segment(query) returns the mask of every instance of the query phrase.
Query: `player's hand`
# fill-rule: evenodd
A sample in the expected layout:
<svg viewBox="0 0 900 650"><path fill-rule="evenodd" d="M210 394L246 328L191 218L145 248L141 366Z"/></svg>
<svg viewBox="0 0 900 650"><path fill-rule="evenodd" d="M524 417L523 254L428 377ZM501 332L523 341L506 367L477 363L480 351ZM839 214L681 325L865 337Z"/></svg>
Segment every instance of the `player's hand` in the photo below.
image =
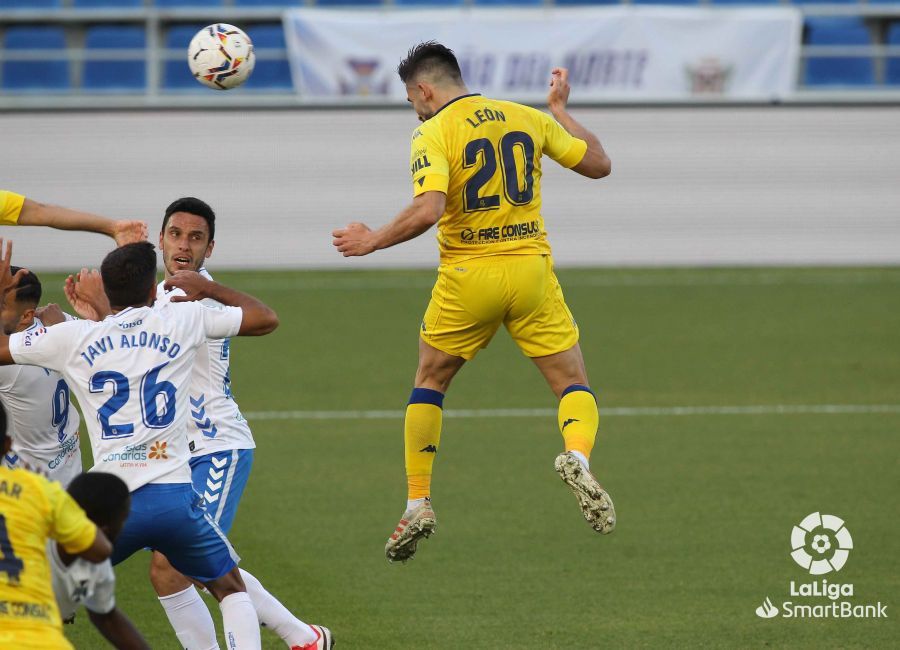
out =
<svg viewBox="0 0 900 650"><path fill-rule="evenodd" d="M103 320L112 310L104 290L102 278L96 269L90 271L84 268L75 276L68 276L64 285L63 290L67 300L77 314L83 319L97 321Z"/></svg>
<svg viewBox="0 0 900 650"><path fill-rule="evenodd" d="M570 92L570 86L568 82L568 69L558 67L551 70L550 89L547 100L550 111L561 110L566 108Z"/></svg>
<svg viewBox="0 0 900 650"><path fill-rule="evenodd" d="M50 326L65 322L65 315L61 308L56 303L48 303L47 305L40 307L35 310L35 316L46 326Z"/></svg>
<svg viewBox="0 0 900 650"><path fill-rule="evenodd" d="M165 281L164 286L165 290L168 291L174 288L179 288L184 292L185 296L177 295L170 298L170 302L183 302L200 300L209 296L209 289L214 283L201 275L194 271L182 270L177 272Z"/></svg>
<svg viewBox="0 0 900 650"><path fill-rule="evenodd" d="M333 244L344 257L355 256L363 256L371 253L375 251L376 247L371 237L372 230L364 224L355 222L342 229L333 230Z"/></svg>
<svg viewBox="0 0 900 650"><path fill-rule="evenodd" d="M133 220L119 220L114 222L113 227L113 237L118 247L128 244L144 241L148 240L148 227L146 222Z"/></svg>
<svg viewBox="0 0 900 650"><path fill-rule="evenodd" d="M27 269L21 269L13 276L10 270L13 245L12 240L6 243L5 254L3 248L3 239L0 237L0 300L2 300L8 290L16 286L24 275L28 273Z"/></svg>

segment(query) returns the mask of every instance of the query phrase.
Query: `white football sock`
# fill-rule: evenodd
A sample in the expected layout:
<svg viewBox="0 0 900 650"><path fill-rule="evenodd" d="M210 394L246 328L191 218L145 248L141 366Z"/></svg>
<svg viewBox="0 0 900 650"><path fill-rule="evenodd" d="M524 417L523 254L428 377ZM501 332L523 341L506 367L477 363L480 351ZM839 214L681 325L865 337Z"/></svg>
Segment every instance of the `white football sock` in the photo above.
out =
<svg viewBox="0 0 900 650"><path fill-rule="evenodd" d="M208 609L193 585L183 591L168 596L158 597L179 641L180 646L188 650L219 650L214 623Z"/></svg>
<svg viewBox="0 0 900 650"><path fill-rule="evenodd" d="M289 647L306 645L317 640L317 635L311 627L297 618L279 601L267 591L256 577L243 569L239 569L246 588L257 614L260 624L274 631Z"/></svg>
<svg viewBox="0 0 900 650"><path fill-rule="evenodd" d="M252 601L246 591L229 594L218 603L222 613L226 646L227 650L261 650L261 641L259 623Z"/></svg>
<svg viewBox="0 0 900 650"><path fill-rule="evenodd" d="M568 452L577 457L585 469L589 471L589 461L585 455L581 452L576 450L571 450Z"/></svg>
<svg viewBox="0 0 900 650"><path fill-rule="evenodd" d="M407 499L407 505L406 512L408 512L419 506L423 505L428 497L413 499Z"/></svg>

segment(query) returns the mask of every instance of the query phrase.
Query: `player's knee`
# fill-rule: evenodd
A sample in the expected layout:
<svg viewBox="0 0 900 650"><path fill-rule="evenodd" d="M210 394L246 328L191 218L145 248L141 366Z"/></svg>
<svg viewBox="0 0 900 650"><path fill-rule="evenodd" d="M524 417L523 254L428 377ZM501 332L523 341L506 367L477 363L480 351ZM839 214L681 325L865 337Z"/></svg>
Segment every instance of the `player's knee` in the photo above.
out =
<svg viewBox="0 0 900 650"><path fill-rule="evenodd" d="M415 380L415 386L421 388L427 388L445 393L455 375L464 363L463 359L448 354L421 356L418 365Z"/></svg>
<svg viewBox="0 0 900 650"><path fill-rule="evenodd" d="M209 592L220 602L226 597L234 593L245 592L246 588L237 565L232 570L215 580L204 583Z"/></svg>
<svg viewBox="0 0 900 650"><path fill-rule="evenodd" d="M417 371L415 379L415 386L418 388L426 388L437 391L442 393L446 393L453 377L453 373L442 372L438 369L432 368L424 368L420 367Z"/></svg>

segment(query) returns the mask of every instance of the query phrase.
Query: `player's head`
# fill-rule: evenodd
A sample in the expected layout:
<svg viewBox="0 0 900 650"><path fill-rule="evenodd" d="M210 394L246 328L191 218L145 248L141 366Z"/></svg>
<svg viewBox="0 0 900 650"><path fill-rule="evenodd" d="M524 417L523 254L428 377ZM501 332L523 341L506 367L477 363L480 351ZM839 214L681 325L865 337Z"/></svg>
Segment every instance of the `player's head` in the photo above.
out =
<svg viewBox="0 0 900 650"><path fill-rule="evenodd" d="M407 57L398 65L398 74L406 87L407 97L422 122L430 119L441 106L453 97L446 98L446 94L457 94L465 89L460 67L452 50L434 41L428 41L419 44L409 50Z"/></svg>
<svg viewBox="0 0 900 650"><path fill-rule="evenodd" d="M130 495L127 485L117 475L101 472L92 472L79 474L69 485L68 492L85 512L89 519L97 525L111 541L115 540L122 528L130 511Z"/></svg>
<svg viewBox="0 0 900 650"><path fill-rule="evenodd" d="M7 435L7 419L5 409L0 402L0 451L4 455L10 451L11 447L11 437Z"/></svg>
<svg viewBox="0 0 900 650"><path fill-rule="evenodd" d="M113 309L118 310L133 306L143 306L152 304L156 295L156 272L157 258L154 246L148 242L139 242L122 246L111 251L104 259L101 265L101 275L105 292Z"/></svg>
<svg viewBox="0 0 900 650"><path fill-rule="evenodd" d="M0 320L4 333L8 335L25 329L33 323L34 312L40 301L42 293L42 286L37 276L29 271L21 277L17 285L6 293L0 311ZM10 271L13 276L19 271L21 267L11 266Z"/></svg>
<svg viewBox="0 0 900 650"><path fill-rule="evenodd" d="M207 203L194 197L185 197L176 200L166 208L159 239L159 245L163 255L163 260L168 276L180 270L198 271L203 265L204 260L211 256L214 246L215 224L215 213Z"/></svg>

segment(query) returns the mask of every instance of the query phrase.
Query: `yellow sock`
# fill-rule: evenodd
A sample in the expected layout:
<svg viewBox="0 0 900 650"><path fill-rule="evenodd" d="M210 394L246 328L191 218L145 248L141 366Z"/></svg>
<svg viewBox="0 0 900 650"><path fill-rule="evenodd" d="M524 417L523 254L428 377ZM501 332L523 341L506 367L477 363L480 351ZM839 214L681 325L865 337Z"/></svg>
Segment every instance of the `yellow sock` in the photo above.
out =
<svg viewBox="0 0 900 650"><path fill-rule="evenodd" d="M599 423L599 415L595 396L588 386L574 384L566 389L563 393L560 401L558 415L558 424L563 437L566 451L578 451L589 459L591 451L594 445Z"/></svg>
<svg viewBox="0 0 900 650"><path fill-rule="evenodd" d="M439 444L442 424L442 406L444 394L438 391L425 388L414 388L406 412L404 432L405 446L405 459L408 487L408 496L410 500L430 497L432 468Z"/></svg>

